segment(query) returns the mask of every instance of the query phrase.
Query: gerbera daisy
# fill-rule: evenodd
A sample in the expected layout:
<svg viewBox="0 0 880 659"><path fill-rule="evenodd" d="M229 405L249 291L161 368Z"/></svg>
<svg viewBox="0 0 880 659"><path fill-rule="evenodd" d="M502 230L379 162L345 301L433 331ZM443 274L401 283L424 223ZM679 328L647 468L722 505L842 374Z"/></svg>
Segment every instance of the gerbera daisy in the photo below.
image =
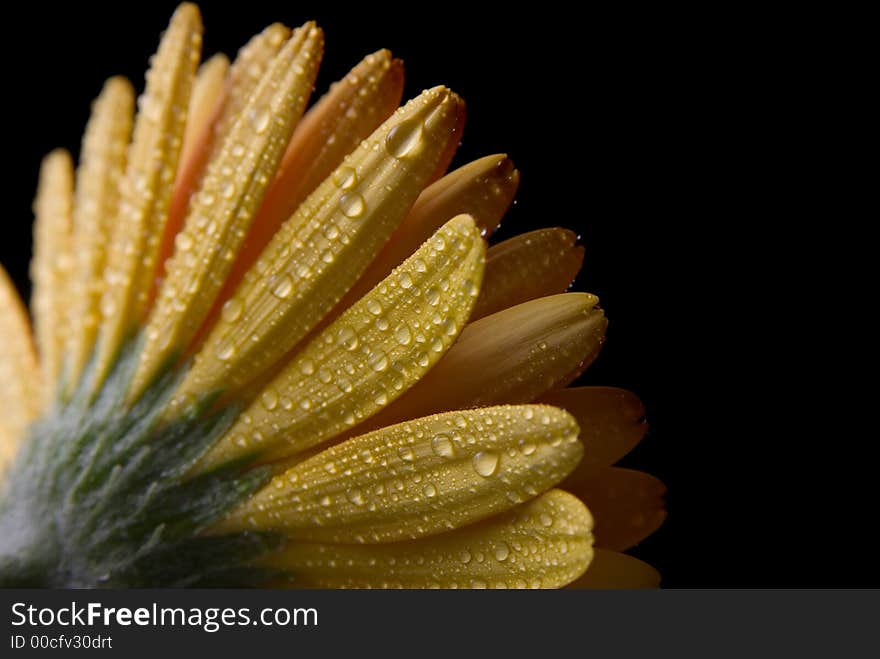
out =
<svg viewBox="0 0 880 659"><path fill-rule="evenodd" d="M6 273L0 270L0 389L5 413L0 424L0 581L7 584L66 587L265 585L304 587L528 587L657 585L656 571L621 552L654 531L663 520L662 485L648 475L611 466L638 442L646 430L640 401L624 390L594 387L567 388L599 353L607 323L595 295L567 292L584 256L572 232L554 227L485 246L518 189L519 174L506 155L490 155L447 173L465 121L463 101L446 87L432 87L401 107L404 67L385 50L369 55L306 112L323 49L323 32L311 22L295 30L274 23L246 44L232 63L219 54L199 66L202 21L195 5L178 7L154 57L136 113L133 87L122 78L110 78L94 104L76 171L69 153L54 151L43 162L35 205L32 325Z"/></svg>

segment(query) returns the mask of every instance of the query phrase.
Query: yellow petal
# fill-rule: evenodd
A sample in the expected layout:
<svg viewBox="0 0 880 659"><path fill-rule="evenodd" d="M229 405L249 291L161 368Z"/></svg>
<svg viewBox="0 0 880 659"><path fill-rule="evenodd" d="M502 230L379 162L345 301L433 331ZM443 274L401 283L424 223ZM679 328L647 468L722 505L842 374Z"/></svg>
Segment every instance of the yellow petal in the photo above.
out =
<svg viewBox="0 0 880 659"><path fill-rule="evenodd" d="M552 487L574 468L583 453L574 419L565 412L548 406L502 406L430 416L376 431L338 444L275 477L267 486L230 514L215 530L221 532L253 528L283 530L288 536L304 540L340 543L375 543L419 538L467 525L508 509Z"/></svg>
<svg viewBox="0 0 880 659"><path fill-rule="evenodd" d="M141 98L125 175L121 184L119 210L108 251L104 290L101 301L102 319L99 334L94 386L100 385L123 342L132 335L143 316L156 267L160 240L167 217L185 123L192 83L200 52L202 28L200 15L196 6L185 2L176 10L164 35L147 77L146 91Z"/></svg>
<svg viewBox="0 0 880 659"><path fill-rule="evenodd" d="M37 195L34 204L34 252L30 268L33 289L31 301L36 342L40 361L43 400L47 401L56 393L63 363L67 332L66 290L73 264L71 245L73 194L73 164L69 153L59 149L49 154L42 162Z"/></svg>
<svg viewBox="0 0 880 659"><path fill-rule="evenodd" d="M361 432L406 419L442 411L485 405L530 402L556 385L576 365L595 356L602 342L607 322L595 296L584 293L568 293L533 300L486 317L465 327L456 343L438 364L404 396L354 431Z"/></svg>
<svg viewBox="0 0 880 659"><path fill-rule="evenodd" d="M371 415L401 395L442 357L465 323L476 296L482 275L485 246L472 219L464 214L448 222L423 247L301 351L261 393L204 463L215 464L256 452L263 459L274 459L310 448Z"/></svg>
<svg viewBox="0 0 880 659"><path fill-rule="evenodd" d="M278 55L292 35L291 29L280 23L272 23L260 33L251 38L245 46L240 49L228 73L225 106L215 128L215 144L218 151L234 127L245 108L250 102L251 97L263 81L267 72L274 64ZM311 22L306 26L314 26Z"/></svg>
<svg viewBox="0 0 880 659"><path fill-rule="evenodd" d="M472 317L475 320L518 304L541 297L564 292L574 280L582 265L584 250L582 246L575 245L577 238L573 232L559 228L549 228L518 235L493 246L487 254L486 279Z"/></svg>
<svg viewBox="0 0 880 659"><path fill-rule="evenodd" d="M382 50L368 56L351 71L343 81L334 84L329 91L304 117L293 134L275 178L266 195L218 299L224 301L232 295L243 277L281 226L317 186L329 176L345 157L376 129L399 105L403 88L403 66L401 61L392 59L390 51ZM220 304L216 304L206 324L210 325L220 314Z"/></svg>
<svg viewBox="0 0 880 659"><path fill-rule="evenodd" d="M542 395L538 402L563 408L576 418L581 429L580 438L585 445L585 457L572 477L593 471L598 468L612 465L622 458L640 442L648 427L644 419L645 409L638 397L626 390L609 387L580 387L559 390Z"/></svg>
<svg viewBox="0 0 880 659"><path fill-rule="evenodd" d="M393 115L327 179L280 229L232 297L226 302L220 318L203 345L181 389L180 397L199 396L222 389L232 390L257 377L300 341L341 297L361 273L413 203L453 129L460 106L459 98L443 87L428 90Z"/></svg>
<svg viewBox="0 0 880 659"><path fill-rule="evenodd" d="M560 490L552 490L529 502L483 523L425 539L380 545L339 545L295 543L261 561L262 566L290 571L292 575L286 586L296 588L453 588L470 589L493 588L557 588L577 578L590 564L593 555L590 513L578 499Z"/></svg>
<svg viewBox="0 0 880 659"><path fill-rule="evenodd" d="M290 35L290 29L279 23L275 23L253 37L239 52L234 62L229 68L217 107L186 157L181 159L167 221L159 250L160 271L157 275L157 280L164 278L164 265L173 252L175 238L182 227L193 194L201 182L207 163L219 154L225 140L264 74ZM154 299L157 286L155 282L150 296Z"/></svg>
<svg viewBox="0 0 880 659"><path fill-rule="evenodd" d="M69 325L72 329L68 338L67 380L70 384L76 383L93 348L101 316L100 306L107 244L112 231L119 203L120 182L124 174L127 149L132 130L134 106L134 91L129 81L121 77L114 77L107 81L95 103L82 143L80 162L76 175L76 189L73 215L74 223L72 240L74 264L68 292Z"/></svg>
<svg viewBox="0 0 880 659"><path fill-rule="evenodd" d="M226 80L230 64L227 56L221 53L213 56L201 65L195 78L190 100L185 131L180 155L181 169L192 159L205 133L213 130L212 124L222 107L226 91Z"/></svg>
<svg viewBox="0 0 880 659"><path fill-rule="evenodd" d="M0 402L3 412L0 416L0 478L4 469L15 453L26 427L38 412L39 390L39 372L26 311L18 294L5 269L0 266L0 359Z"/></svg>
<svg viewBox="0 0 880 659"><path fill-rule="evenodd" d="M485 157L459 168L428 187L420 194L412 209L375 259L322 324L327 324L338 314L355 302L413 253L434 231L451 217L464 213L471 215L484 235L495 229L512 202L518 185L519 175L511 160L502 154Z"/></svg>
<svg viewBox="0 0 880 659"><path fill-rule="evenodd" d="M659 587L661 578L659 573L651 566L631 556L605 549L595 548L593 559L584 575L572 583L567 587L575 589L653 589Z"/></svg>
<svg viewBox="0 0 880 659"><path fill-rule="evenodd" d="M219 153L208 166L201 189L191 204L184 228L175 239L176 247L145 331L144 347L132 387L135 397L168 359L184 350L201 325L222 285L274 172L295 125L304 109L315 79L323 48L323 34L314 24L308 23L295 32L279 53L228 135Z"/></svg>
<svg viewBox="0 0 880 659"><path fill-rule="evenodd" d="M666 518L663 497L667 489L657 478L643 472L615 467L607 467L590 473L581 480L566 482L565 487L587 503L596 521L595 533L597 545L604 548L622 551L638 543L658 529Z"/></svg>

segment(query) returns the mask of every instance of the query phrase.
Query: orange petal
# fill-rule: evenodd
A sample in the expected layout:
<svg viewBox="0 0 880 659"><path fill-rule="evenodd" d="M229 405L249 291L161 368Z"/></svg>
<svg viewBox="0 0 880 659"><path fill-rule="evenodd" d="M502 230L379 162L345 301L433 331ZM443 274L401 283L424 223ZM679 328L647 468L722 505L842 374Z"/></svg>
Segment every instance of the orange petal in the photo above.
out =
<svg viewBox="0 0 880 659"><path fill-rule="evenodd" d="M598 468L610 466L620 460L642 439L648 427L644 419L645 409L638 397L626 390L609 387L581 387L557 390L541 396L538 401L565 409L576 418L581 429L580 438L586 445L585 457L575 472L585 474Z"/></svg>
<svg viewBox="0 0 880 659"><path fill-rule="evenodd" d="M583 246L575 245L577 238L573 232L560 228L549 228L518 235L491 247L487 255L486 278L472 318L476 320L505 308L540 297L564 292L571 284L581 267L584 254Z"/></svg>
<svg viewBox="0 0 880 659"><path fill-rule="evenodd" d="M593 472L581 479L567 479L562 486L586 502L596 520L595 533L597 546L622 551L638 543L658 529L666 517L663 499L666 489L665 485L654 477L643 472L615 467L607 467Z"/></svg>
<svg viewBox="0 0 880 659"><path fill-rule="evenodd" d="M34 251L30 271L33 287L31 303L37 349L39 353L44 400L48 400L56 393L63 363L67 337L66 289L72 268L71 240L74 178L72 159L67 151L59 149L49 154L42 162L36 199L34 203Z"/></svg>
<svg viewBox="0 0 880 659"><path fill-rule="evenodd" d="M653 589L659 587L661 578L659 572L646 563L628 555L595 547L593 559L584 575L566 587L574 589Z"/></svg>
<svg viewBox="0 0 880 659"><path fill-rule="evenodd" d="M579 363L594 356L602 342L607 322L595 296L584 293L567 293L531 301L489 316L465 327L457 342L432 370L406 394L364 425L370 429L437 412L486 405L530 402L556 385L559 379ZM355 432L365 432L365 428L357 427Z"/></svg>
<svg viewBox="0 0 880 659"><path fill-rule="evenodd" d="M0 417L0 478L5 467L15 454L28 424L38 414L39 392L39 370L27 315L20 297L4 268L0 266L0 359L0 403L4 412Z"/></svg>

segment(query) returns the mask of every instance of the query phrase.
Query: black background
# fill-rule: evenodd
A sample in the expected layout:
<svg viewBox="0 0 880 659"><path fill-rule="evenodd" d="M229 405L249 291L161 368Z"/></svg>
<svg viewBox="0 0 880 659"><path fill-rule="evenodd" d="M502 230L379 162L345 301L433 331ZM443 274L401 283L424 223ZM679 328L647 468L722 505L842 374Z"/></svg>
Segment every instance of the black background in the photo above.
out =
<svg viewBox="0 0 880 659"><path fill-rule="evenodd" d="M629 388L639 394L647 406L651 433L625 463L658 475L668 486L669 521L633 552L661 569L665 586L855 586L880 583L856 562L850 549L863 539L851 525L868 523L854 513L834 483L834 467L806 462L818 445L797 435L788 417L796 414L787 385L777 375L782 355L761 353L776 335L764 306L772 297L773 285L755 273L774 218L758 200L767 185L767 158L754 131L768 130L755 113L771 112L785 85L753 32L742 33L732 17L640 8L582 9L577 15L550 6L516 10L513 4L363 3L360 9L338 2L202 2L206 55L222 50L231 56L253 34L275 19L293 25L315 18L325 30L327 47L316 95L368 53L385 46L406 61L406 99L435 84L447 84L468 102L468 121L456 165L489 153L509 152L523 175L517 202L497 237L543 226L565 225L580 233L588 254L576 287L599 294L611 322L605 350L581 381ZM11 131L4 143L4 211L0 258L23 287L30 250L30 209L40 157L58 145L76 152L91 102L105 78L121 72L141 86L146 63L174 6L173 2L35 4L22 7L3 44L4 125Z"/></svg>

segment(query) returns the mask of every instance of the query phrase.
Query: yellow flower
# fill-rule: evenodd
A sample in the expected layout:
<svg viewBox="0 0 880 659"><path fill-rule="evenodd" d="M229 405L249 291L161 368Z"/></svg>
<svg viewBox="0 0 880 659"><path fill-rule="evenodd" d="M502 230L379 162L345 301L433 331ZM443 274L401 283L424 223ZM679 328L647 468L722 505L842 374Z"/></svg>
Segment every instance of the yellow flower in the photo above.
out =
<svg viewBox="0 0 880 659"><path fill-rule="evenodd" d="M12 284L0 269L0 391L6 412L0 426L0 466L5 470L0 507L0 580L6 584L49 586L277 585L299 587L462 587L653 586L657 572L621 552L653 532L663 520L662 485L648 475L611 466L639 441L645 430L641 403L629 392L599 387L567 388L599 353L607 323L595 295L565 292L580 268L584 252L567 229L543 229L485 247L518 189L519 174L506 155L489 155L446 174L462 131L465 104L442 85L425 91L401 107L403 64L384 50L369 55L306 112L322 55L323 33L313 22L294 30L275 23L253 38L232 62L218 54L200 66L201 18L195 5L182 4L171 20L137 103L126 79L110 78L93 106L77 170L65 151L52 152L43 162L35 209L32 326Z"/></svg>

